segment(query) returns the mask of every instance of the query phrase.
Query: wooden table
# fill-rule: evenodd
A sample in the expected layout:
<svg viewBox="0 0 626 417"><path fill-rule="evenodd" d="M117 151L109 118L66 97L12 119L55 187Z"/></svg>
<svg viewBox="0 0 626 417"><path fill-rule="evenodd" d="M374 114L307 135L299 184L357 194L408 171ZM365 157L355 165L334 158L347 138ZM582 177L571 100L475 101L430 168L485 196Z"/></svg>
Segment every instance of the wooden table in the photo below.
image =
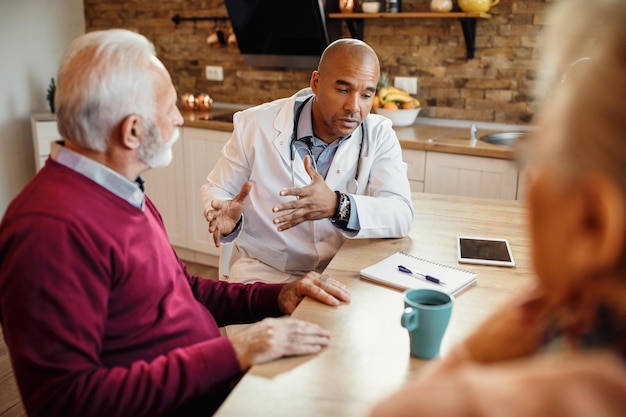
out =
<svg viewBox="0 0 626 417"><path fill-rule="evenodd" d="M245 417L256 416L278 417L365 416L375 402L415 376L427 362L410 356L407 331L399 325L403 306L402 292L359 279L359 270L397 251L401 251L449 265L475 271L478 275L477 284L457 295L451 321L442 344L442 354L460 340L499 305L507 300L531 279L530 250L526 224L527 218L525 205L517 201L494 200L415 193L413 197L416 217L409 237L398 239L379 239L347 240L325 272L346 284L352 293L352 302L336 307L329 307L308 299L303 301L292 316L315 322L332 331L330 345L317 355L282 359L274 362L253 367L242 379L216 414L220 417L231 416ZM508 238L517 266L513 268L489 266L459 265L456 259L456 235Z"/></svg>

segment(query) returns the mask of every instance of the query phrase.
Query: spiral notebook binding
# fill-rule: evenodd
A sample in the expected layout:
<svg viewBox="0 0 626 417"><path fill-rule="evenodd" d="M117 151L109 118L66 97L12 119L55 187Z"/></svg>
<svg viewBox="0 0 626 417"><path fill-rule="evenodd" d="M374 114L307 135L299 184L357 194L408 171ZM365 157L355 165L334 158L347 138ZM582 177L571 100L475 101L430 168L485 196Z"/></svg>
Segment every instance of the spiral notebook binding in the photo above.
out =
<svg viewBox="0 0 626 417"><path fill-rule="evenodd" d="M401 251L397 253L399 253L417 260L429 263L437 266L440 267L457 271L467 273L471 272L464 269L455 267L449 265L443 264L430 260L412 255Z"/></svg>

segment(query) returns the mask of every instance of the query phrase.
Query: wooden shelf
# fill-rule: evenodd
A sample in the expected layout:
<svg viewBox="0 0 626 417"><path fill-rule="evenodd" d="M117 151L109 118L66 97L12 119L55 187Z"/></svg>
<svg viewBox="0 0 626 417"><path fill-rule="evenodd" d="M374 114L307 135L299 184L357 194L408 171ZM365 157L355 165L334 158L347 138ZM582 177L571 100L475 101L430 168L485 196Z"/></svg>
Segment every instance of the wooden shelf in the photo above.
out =
<svg viewBox="0 0 626 417"><path fill-rule="evenodd" d="M384 12L378 13L327 13L328 19L340 19L345 20L352 37L357 38L362 40L364 33L364 19L390 19L388 18L396 19L448 19L452 18L457 19L461 22L463 33L465 40L468 60L473 58L475 49L475 35L477 19L491 19L490 13L472 12L410 12L388 13Z"/></svg>
<svg viewBox="0 0 626 417"><path fill-rule="evenodd" d="M384 18L462 18L491 18L490 13L472 12L407 12L389 13L385 12L375 13L367 13L357 12L355 13L329 13L327 18L336 19L361 19Z"/></svg>

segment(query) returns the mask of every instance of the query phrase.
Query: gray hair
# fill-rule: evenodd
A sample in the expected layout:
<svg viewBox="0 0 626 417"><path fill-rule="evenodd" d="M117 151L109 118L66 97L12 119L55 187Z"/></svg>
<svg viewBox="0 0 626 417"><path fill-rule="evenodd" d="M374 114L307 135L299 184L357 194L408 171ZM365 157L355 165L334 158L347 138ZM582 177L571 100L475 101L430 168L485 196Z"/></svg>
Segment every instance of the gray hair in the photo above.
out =
<svg viewBox="0 0 626 417"><path fill-rule="evenodd" d="M154 119L154 96L153 79L147 72L148 65L156 55L154 45L142 35L123 29L108 30L91 32L77 38L70 45L63 58L58 72L55 103L59 133L65 138L82 147L102 152L107 149L110 134L124 118L132 114L138 114L148 119Z"/></svg>
<svg viewBox="0 0 626 417"><path fill-rule="evenodd" d="M543 66L539 71L538 92L545 100L540 116L545 117L546 137L555 144L551 151L556 160L570 167L573 175L589 170L605 172L620 185L626 196L626 0L561 0L552 10L546 28L546 42L541 62Z"/></svg>

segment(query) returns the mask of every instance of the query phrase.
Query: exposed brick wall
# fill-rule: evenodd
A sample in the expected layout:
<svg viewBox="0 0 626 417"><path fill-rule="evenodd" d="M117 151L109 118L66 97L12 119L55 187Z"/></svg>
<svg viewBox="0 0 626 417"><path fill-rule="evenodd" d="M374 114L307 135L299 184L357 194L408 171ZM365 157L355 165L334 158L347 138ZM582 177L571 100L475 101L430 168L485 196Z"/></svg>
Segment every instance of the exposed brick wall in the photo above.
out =
<svg viewBox="0 0 626 417"><path fill-rule="evenodd" d="M461 23L456 19L369 19L365 21L364 38L378 53L383 71L392 76L418 76L418 97L424 105L422 116L507 123L525 123L531 119L533 111L532 100L538 53L539 34L545 19L545 12L552 0L502 0L491 11L493 19L480 19L477 24L475 58L467 59ZM184 17L203 16L227 16L223 0L129 0L125 1L83 0L87 30L123 27L142 33L155 43L159 56L171 73L178 92L208 92L216 101L246 104L256 104L289 95L308 84L311 71L292 69L262 69L244 65L238 49L229 47L210 48L205 40L217 25L212 21L182 22L177 26L171 20L176 13ZM218 65L224 68L224 82L207 81L203 78L205 65ZM430 0L402 0L403 11L429 11ZM216 23L228 34L230 30L229 21ZM341 24L342 36L349 36L346 24Z"/></svg>

